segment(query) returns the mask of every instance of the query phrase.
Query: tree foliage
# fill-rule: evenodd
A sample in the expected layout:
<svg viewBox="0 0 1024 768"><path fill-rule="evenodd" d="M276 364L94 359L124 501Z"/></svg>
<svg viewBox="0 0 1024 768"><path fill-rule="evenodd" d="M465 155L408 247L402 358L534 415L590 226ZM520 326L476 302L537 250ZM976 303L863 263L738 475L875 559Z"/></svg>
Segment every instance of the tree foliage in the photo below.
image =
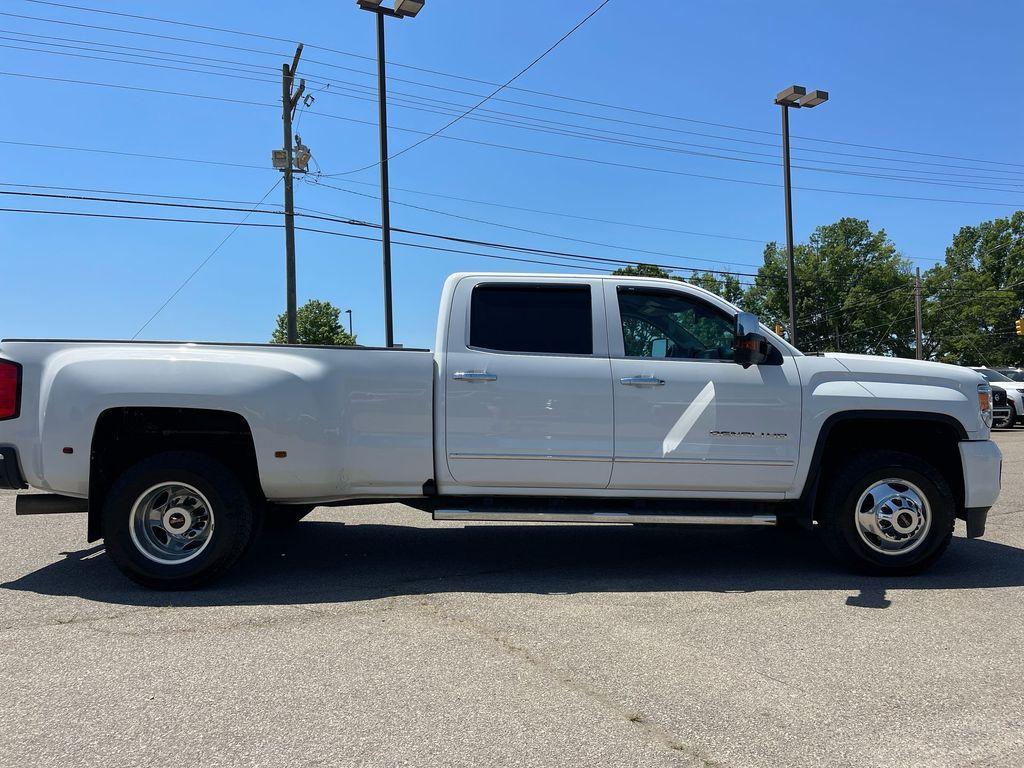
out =
<svg viewBox="0 0 1024 768"><path fill-rule="evenodd" d="M867 221L844 217L833 224L817 227L807 243L794 247L794 259L797 288L796 314L799 346L806 351L839 351L913 357L914 300L911 268L882 230L872 231ZM767 244L754 283L744 296L744 306L770 324L779 323L788 327L789 311L786 252L773 242Z"/></svg>
<svg viewBox="0 0 1024 768"><path fill-rule="evenodd" d="M945 362L999 366L1016 366L1024 362L1024 338L1016 336L1014 322L1024 315L1024 211L1018 211L1011 216L961 228L946 251L944 262L928 270L922 278L922 292L927 297L923 304L924 348L928 356Z"/></svg>
<svg viewBox="0 0 1024 768"><path fill-rule="evenodd" d="M314 299L309 301L297 309L296 316L298 343L303 344L338 346L356 345L356 337L344 329L340 320L341 310L329 302ZM271 342L278 344L287 343L287 314L280 314L277 319L277 325L272 334Z"/></svg>

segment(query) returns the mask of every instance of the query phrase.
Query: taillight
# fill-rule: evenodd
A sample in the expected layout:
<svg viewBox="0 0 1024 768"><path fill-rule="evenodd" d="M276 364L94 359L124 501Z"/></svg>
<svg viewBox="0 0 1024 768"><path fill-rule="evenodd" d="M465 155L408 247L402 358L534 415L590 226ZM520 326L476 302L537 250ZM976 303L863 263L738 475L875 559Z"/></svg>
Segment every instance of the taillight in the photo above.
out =
<svg viewBox="0 0 1024 768"><path fill-rule="evenodd" d="M21 368L19 364L4 360L0 360L0 420L11 419L19 416L21 389Z"/></svg>

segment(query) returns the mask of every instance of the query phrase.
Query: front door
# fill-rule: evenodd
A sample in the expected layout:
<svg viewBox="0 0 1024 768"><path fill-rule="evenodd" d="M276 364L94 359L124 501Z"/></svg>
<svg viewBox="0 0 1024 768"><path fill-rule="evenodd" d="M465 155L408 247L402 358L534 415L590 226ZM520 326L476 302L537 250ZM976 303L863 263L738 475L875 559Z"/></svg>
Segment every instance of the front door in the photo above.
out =
<svg viewBox="0 0 1024 768"><path fill-rule="evenodd" d="M482 284L469 277L454 289L445 366L445 457L452 477L461 485L530 488L606 488L612 465L612 391L604 317L604 299L601 279L559 278L531 280L495 277Z"/></svg>
<svg viewBox="0 0 1024 768"><path fill-rule="evenodd" d="M709 492L780 492L789 489L794 479L799 447L801 391L795 363L790 355L775 349L767 364L743 368L733 362L734 312L687 288L613 284L610 280L606 288L614 397L615 462L610 487L643 491L675 490Z"/></svg>

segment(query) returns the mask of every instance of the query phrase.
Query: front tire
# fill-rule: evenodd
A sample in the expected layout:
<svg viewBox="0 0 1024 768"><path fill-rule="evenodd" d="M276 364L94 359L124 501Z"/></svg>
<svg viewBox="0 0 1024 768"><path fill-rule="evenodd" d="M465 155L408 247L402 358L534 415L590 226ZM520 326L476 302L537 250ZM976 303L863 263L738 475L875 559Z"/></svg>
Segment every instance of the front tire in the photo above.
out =
<svg viewBox="0 0 1024 768"><path fill-rule="evenodd" d="M837 557L861 571L878 575L904 575L920 572L936 561L950 544L955 520L955 503L949 485L935 467L917 456L893 451L873 451L856 457L845 464L828 486L820 513L820 522L827 546Z"/></svg>
<svg viewBox="0 0 1024 768"><path fill-rule="evenodd" d="M254 512L248 494L238 478L221 463L206 455L189 452L166 452L142 460L124 472L117 480L106 497L102 517L106 550L119 569L131 579L145 586L160 589L190 589L212 581L228 570L244 552L254 533Z"/></svg>

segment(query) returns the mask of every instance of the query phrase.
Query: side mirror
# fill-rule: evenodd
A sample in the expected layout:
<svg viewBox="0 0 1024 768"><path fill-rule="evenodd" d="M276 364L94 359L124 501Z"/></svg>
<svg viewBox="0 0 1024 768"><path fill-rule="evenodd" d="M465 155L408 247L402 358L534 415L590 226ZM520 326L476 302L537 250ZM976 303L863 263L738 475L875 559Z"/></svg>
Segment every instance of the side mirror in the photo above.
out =
<svg viewBox="0 0 1024 768"><path fill-rule="evenodd" d="M656 338L651 341L650 357L655 358L666 358L668 355L668 346L669 340L666 338Z"/></svg>
<svg viewBox="0 0 1024 768"><path fill-rule="evenodd" d="M733 344L734 356L734 362L741 365L745 368L763 363L768 359L770 348L766 338L760 332L760 324L756 315L746 312L742 312L737 315L735 337Z"/></svg>
<svg viewBox="0 0 1024 768"><path fill-rule="evenodd" d="M740 312L736 317L736 327L735 334L737 338L760 332L760 323L758 318L755 314L748 312Z"/></svg>

